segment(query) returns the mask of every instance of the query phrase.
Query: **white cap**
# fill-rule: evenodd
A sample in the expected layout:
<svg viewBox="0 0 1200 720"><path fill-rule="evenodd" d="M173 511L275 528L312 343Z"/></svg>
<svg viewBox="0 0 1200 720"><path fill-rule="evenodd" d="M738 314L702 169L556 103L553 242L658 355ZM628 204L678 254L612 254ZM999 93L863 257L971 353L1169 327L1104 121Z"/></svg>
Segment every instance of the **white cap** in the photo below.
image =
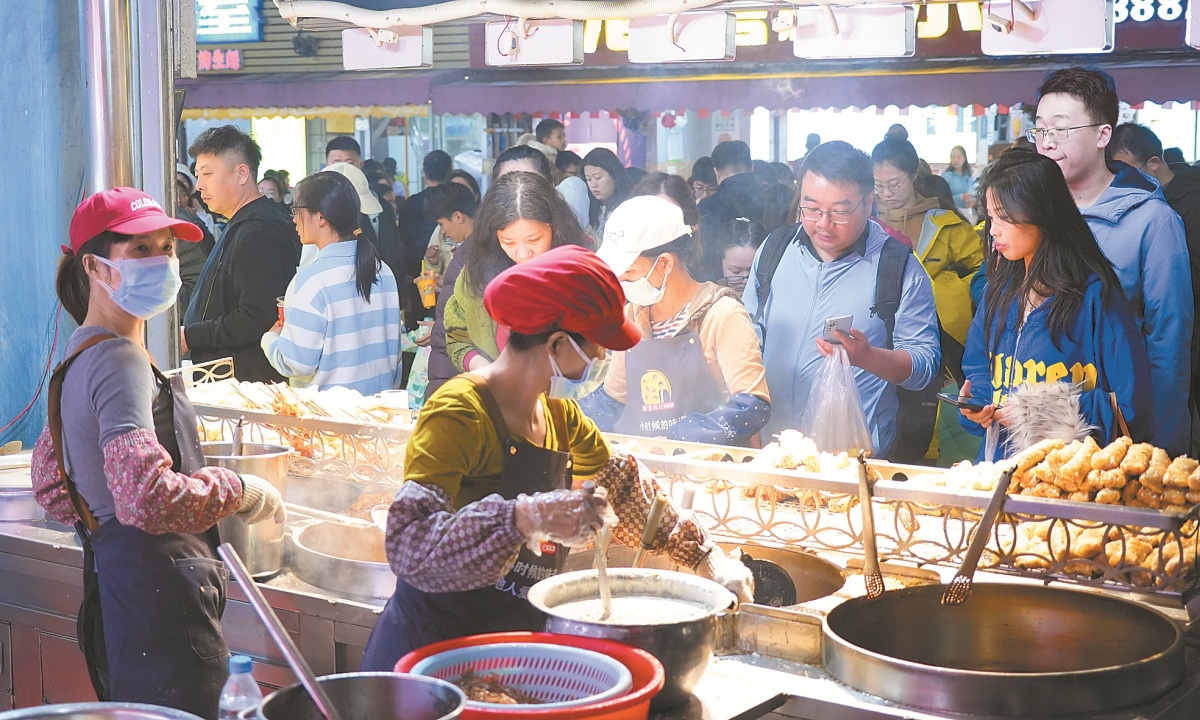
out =
<svg viewBox="0 0 1200 720"><path fill-rule="evenodd" d="M195 189L197 182L196 178L187 165L180 163L176 163L176 172L184 175L188 178L193 190Z"/></svg>
<svg viewBox="0 0 1200 720"><path fill-rule="evenodd" d="M682 210L670 201L658 196L635 196L621 203L606 220L602 243L596 254L619 276L625 272L642 253L666 245L683 236L692 234L691 228L684 223Z"/></svg>
<svg viewBox="0 0 1200 720"><path fill-rule="evenodd" d="M374 215L382 212L382 205L370 189L368 181L363 172L355 166L346 162L337 162L326 166L322 171L335 172L341 174L351 181L360 199L361 213L368 215Z"/></svg>

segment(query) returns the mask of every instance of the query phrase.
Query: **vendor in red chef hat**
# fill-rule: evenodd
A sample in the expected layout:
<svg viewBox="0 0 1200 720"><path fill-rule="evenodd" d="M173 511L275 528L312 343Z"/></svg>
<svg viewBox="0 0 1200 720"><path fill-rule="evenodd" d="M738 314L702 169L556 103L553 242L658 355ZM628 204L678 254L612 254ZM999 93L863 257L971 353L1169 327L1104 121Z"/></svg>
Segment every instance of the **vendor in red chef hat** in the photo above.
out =
<svg viewBox="0 0 1200 720"><path fill-rule="evenodd" d="M530 586L562 570L569 547L583 546L603 525L612 525L615 539L633 547L639 540L648 504L658 490L652 475L629 456L614 454L594 424L581 411L576 401L601 386L608 364L606 350L629 350L641 336L624 315L625 299L616 276L592 252L577 246L563 246L501 272L486 288L484 306L498 324L512 331L508 343L494 364L448 381L426 403L406 448L405 481L389 509L386 536L388 562L398 577L396 588L373 631L362 662L362 671L390 671L401 656L426 644L478 633L543 630L545 617L525 599ZM747 567L725 556L695 522L668 508L653 549L731 588L746 601L753 595ZM585 478L596 482L594 495L576 489Z"/></svg>

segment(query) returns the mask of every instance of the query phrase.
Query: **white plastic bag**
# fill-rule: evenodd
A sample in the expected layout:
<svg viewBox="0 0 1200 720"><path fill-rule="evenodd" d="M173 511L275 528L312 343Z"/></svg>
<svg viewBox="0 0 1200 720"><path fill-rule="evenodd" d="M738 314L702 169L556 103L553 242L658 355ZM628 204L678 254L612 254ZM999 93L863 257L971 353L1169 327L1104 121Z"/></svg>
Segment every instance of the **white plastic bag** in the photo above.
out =
<svg viewBox="0 0 1200 720"><path fill-rule="evenodd" d="M860 449L871 455L873 447L854 376L854 370L843 347L835 344L833 353L827 356L812 385L807 405L800 419L800 432L812 439L820 450L831 453L846 452L855 455Z"/></svg>

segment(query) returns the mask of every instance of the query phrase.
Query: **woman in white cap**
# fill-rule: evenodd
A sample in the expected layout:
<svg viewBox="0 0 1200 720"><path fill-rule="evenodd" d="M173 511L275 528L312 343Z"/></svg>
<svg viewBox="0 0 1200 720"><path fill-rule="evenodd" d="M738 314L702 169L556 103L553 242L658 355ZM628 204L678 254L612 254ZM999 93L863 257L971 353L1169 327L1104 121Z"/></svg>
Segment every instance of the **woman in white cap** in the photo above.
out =
<svg viewBox="0 0 1200 720"><path fill-rule="evenodd" d="M177 240L197 242L202 234L196 225L169 217L151 197L134 188L117 188L92 195L77 207L70 224L70 242L58 267L57 296L79 326L67 342L67 357L50 378L47 425L34 448L31 473L37 501L52 519L75 526L84 548L84 590L77 631L95 691L101 700L165 706L215 719L229 652L219 623L225 604L226 570L214 554L219 540L217 521L236 512L248 524L271 518L283 522L280 494L264 479L204 465L194 412L178 376L168 380L153 365L144 347L145 322L173 305L180 282L174 248Z"/></svg>
<svg viewBox="0 0 1200 720"><path fill-rule="evenodd" d="M317 248L314 261L299 268L284 297L284 319L263 335L261 346L270 364L295 386L325 388L339 386L370 395L393 388L400 349L400 303L395 275L381 260L360 226L360 198L354 186L345 176L335 172L318 172L301 181L294 190L293 220L303 246Z"/></svg>
<svg viewBox="0 0 1200 720"><path fill-rule="evenodd" d="M770 402L760 345L747 312L734 292L727 287L695 281L688 266L697 266L700 246L679 205L659 194L630 198L615 209L607 221L603 243L597 253L620 279L629 303L626 312L643 333L643 341L629 351L614 354L613 367L602 390L583 404L585 409L602 430L714 444L748 445L770 418Z"/></svg>

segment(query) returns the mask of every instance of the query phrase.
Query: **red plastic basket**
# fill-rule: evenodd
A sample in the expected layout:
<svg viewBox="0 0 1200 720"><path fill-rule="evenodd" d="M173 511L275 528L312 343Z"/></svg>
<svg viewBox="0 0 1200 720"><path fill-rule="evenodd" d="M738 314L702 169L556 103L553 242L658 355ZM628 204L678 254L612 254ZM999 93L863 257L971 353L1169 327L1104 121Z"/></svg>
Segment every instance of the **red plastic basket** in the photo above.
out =
<svg viewBox="0 0 1200 720"><path fill-rule="evenodd" d="M563 645L595 651L617 660L628 668L632 676L632 688L627 695L575 708L509 710L500 705L490 707L485 712L466 707L460 717L464 720L483 720L494 717L515 718L552 718L568 720L647 720L651 701L664 685L665 675L661 663L646 651L613 641L550 633L511 632L475 635L435 643L415 650L401 658L394 668L396 672L408 672L417 662L438 653L469 646L503 643L543 643Z"/></svg>

